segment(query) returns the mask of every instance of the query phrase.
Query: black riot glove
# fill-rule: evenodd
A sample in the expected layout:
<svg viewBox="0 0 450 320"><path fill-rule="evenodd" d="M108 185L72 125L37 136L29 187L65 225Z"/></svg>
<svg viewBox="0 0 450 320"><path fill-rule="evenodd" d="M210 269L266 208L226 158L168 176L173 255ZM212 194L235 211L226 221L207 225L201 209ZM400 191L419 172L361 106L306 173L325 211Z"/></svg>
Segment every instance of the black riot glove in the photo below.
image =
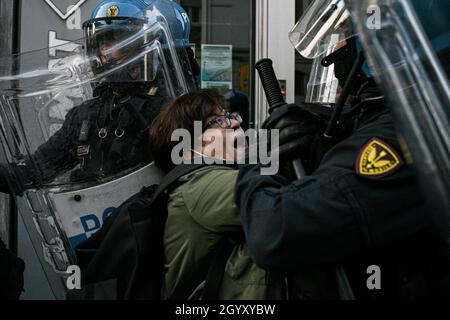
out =
<svg viewBox="0 0 450 320"><path fill-rule="evenodd" d="M0 163L0 192L5 193L9 193L11 192L10 189L8 182L8 176L7 178L8 172L5 165Z"/></svg>
<svg viewBox="0 0 450 320"><path fill-rule="evenodd" d="M25 190L27 185L31 185L31 174L27 170L26 166L18 165L11 165L0 163L0 192L9 194L14 195L22 196Z"/></svg>
<svg viewBox="0 0 450 320"><path fill-rule="evenodd" d="M312 144L317 136L319 131L318 126L318 118L312 114L295 105L291 104L277 108L263 124L263 128L268 130L277 129L279 130L279 154L281 163L301 158L302 160L306 161Z"/></svg>
<svg viewBox="0 0 450 320"><path fill-rule="evenodd" d="M23 291L24 285L24 279L23 274L25 269L25 265L23 261L8 250L0 238L0 300L17 300L20 296Z"/></svg>

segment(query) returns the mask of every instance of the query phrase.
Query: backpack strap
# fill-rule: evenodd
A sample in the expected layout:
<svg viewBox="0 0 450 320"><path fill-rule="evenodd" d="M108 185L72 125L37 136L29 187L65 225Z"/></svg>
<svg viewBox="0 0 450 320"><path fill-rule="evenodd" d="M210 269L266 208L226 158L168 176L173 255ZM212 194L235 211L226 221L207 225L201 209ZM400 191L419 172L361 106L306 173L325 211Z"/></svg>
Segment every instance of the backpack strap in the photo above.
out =
<svg viewBox="0 0 450 320"><path fill-rule="evenodd" d="M236 244L231 242L230 239L227 239L221 243L219 247L214 254L210 267L205 280L204 291L202 296L202 300L210 301L213 300L218 300L219 296L219 292L225 272L226 265L231 254L233 250L236 246Z"/></svg>
<svg viewBox="0 0 450 320"><path fill-rule="evenodd" d="M180 165L168 173L162 180L155 193L153 197L153 202L157 199L163 194L167 194L175 187L176 187L175 183L182 177L188 174L198 170L206 166L205 164L201 164L197 165Z"/></svg>

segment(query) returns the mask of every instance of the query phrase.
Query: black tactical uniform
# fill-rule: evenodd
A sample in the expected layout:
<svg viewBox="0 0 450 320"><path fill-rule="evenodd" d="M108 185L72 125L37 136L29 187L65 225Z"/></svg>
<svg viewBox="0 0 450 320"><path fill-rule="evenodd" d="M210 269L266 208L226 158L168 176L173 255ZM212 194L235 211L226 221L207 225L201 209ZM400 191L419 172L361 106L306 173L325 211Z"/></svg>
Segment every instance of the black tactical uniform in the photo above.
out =
<svg viewBox="0 0 450 320"><path fill-rule="evenodd" d="M116 93L118 87L123 92L124 83L107 83L99 85L94 92L94 98L72 109L68 113L61 129L56 132L45 144L41 145L31 157L24 160L25 164L5 165L1 166L0 187L1 192L9 192L8 183L12 186L16 194L21 194L26 186L49 182L65 171L75 168L71 173L72 182L98 179L151 162L151 156L147 153L148 133L148 128L168 98L167 94L162 81L155 81L150 83L128 85L127 95Z"/></svg>
<svg viewBox="0 0 450 320"><path fill-rule="evenodd" d="M389 298L415 298L448 295L443 289L448 283L449 262L441 244L435 237L431 219L416 185L414 170L401 151L389 110L385 109L383 101L363 103L347 116L347 127L336 144L328 149L310 169L307 176L292 183L282 175L260 176L260 167L248 165L240 168L236 193L237 203L240 208L243 226L251 255L258 265L270 271L282 271L290 276L291 297L303 299L334 299L339 297L334 270L339 264L344 265L356 297L366 299ZM369 290L366 282L370 276L366 269L374 264L381 268L381 290ZM304 162L316 157L317 148L304 157ZM362 100L371 101L372 94L368 93Z"/></svg>
<svg viewBox="0 0 450 320"><path fill-rule="evenodd" d="M2 240L0 238L0 300L17 300L20 296L23 290L24 280L23 275L25 268L24 262L10 251L6 247Z"/></svg>

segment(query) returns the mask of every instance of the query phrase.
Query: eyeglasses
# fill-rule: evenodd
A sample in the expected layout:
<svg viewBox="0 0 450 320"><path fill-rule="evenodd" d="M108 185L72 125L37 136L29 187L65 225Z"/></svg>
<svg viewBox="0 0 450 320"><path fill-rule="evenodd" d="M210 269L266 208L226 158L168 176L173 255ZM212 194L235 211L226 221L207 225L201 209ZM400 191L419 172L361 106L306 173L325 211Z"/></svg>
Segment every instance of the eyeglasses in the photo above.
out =
<svg viewBox="0 0 450 320"><path fill-rule="evenodd" d="M205 128L209 128L211 126L216 124L220 126L223 129L227 129L231 127L231 120L235 120L239 122L239 124L242 124L243 120L239 113L235 112L236 113L226 113L228 114L218 116L214 118L209 122L207 124Z"/></svg>

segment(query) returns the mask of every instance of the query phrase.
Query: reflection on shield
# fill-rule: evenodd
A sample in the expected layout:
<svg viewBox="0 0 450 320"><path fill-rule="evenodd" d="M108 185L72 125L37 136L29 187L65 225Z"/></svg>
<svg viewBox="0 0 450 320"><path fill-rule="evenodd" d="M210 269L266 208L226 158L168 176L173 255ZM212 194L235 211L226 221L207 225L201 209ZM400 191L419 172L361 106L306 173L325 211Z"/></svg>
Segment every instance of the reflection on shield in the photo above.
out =
<svg viewBox="0 0 450 320"><path fill-rule="evenodd" d="M342 0L313 0L310 5L289 34L289 39L298 52L305 58L310 59L314 59L322 55L326 52L332 50L341 43L355 35L352 25L349 12L346 6L346 2Z"/></svg>
<svg viewBox="0 0 450 320"><path fill-rule="evenodd" d="M339 85L339 82L334 73L334 65L328 66L322 66L322 59L332 53L330 49L324 55L314 59L307 87L307 91L305 99L305 103L318 104L328 106L334 105L337 103L341 89Z"/></svg>
<svg viewBox="0 0 450 320"><path fill-rule="evenodd" d="M9 199L8 195L0 194L0 239L8 246L10 246L10 241L11 241L10 237L13 236L10 234L11 216L9 210Z"/></svg>
<svg viewBox="0 0 450 320"><path fill-rule="evenodd" d="M368 59L383 92L388 100L402 135L413 158L421 184L432 208L431 213L445 240L449 240L450 220L449 210L450 206L450 125L450 85L442 64L448 63L448 57L443 59L439 52L450 47L450 21L448 17L450 2L443 0L430 2L417 0L413 7L411 1L393 0L365 0L345 1L350 9ZM369 28L367 22L367 7L377 8L380 12L381 28ZM428 21L428 25L423 23L418 17Z"/></svg>
<svg viewBox="0 0 450 320"><path fill-rule="evenodd" d="M147 151L147 131L153 119L165 103L191 90L195 85L185 49L175 45L169 28L161 18L157 23L146 25L131 36L105 49L101 56L82 52L81 47L52 61L48 55L48 49L1 59L0 72L0 139L7 162L8 180L11 189L17 194L18 207L56 297L61 299L65 297L65 281L67 267L76 263L73 253L73 248L100 228L106 218L123 202L142 188L159 182L162 173L153 164L151 155ZM101 57L115 57L107 67ZM153 15L157 15L159 9L156 5L149 9Z"/></svg>

